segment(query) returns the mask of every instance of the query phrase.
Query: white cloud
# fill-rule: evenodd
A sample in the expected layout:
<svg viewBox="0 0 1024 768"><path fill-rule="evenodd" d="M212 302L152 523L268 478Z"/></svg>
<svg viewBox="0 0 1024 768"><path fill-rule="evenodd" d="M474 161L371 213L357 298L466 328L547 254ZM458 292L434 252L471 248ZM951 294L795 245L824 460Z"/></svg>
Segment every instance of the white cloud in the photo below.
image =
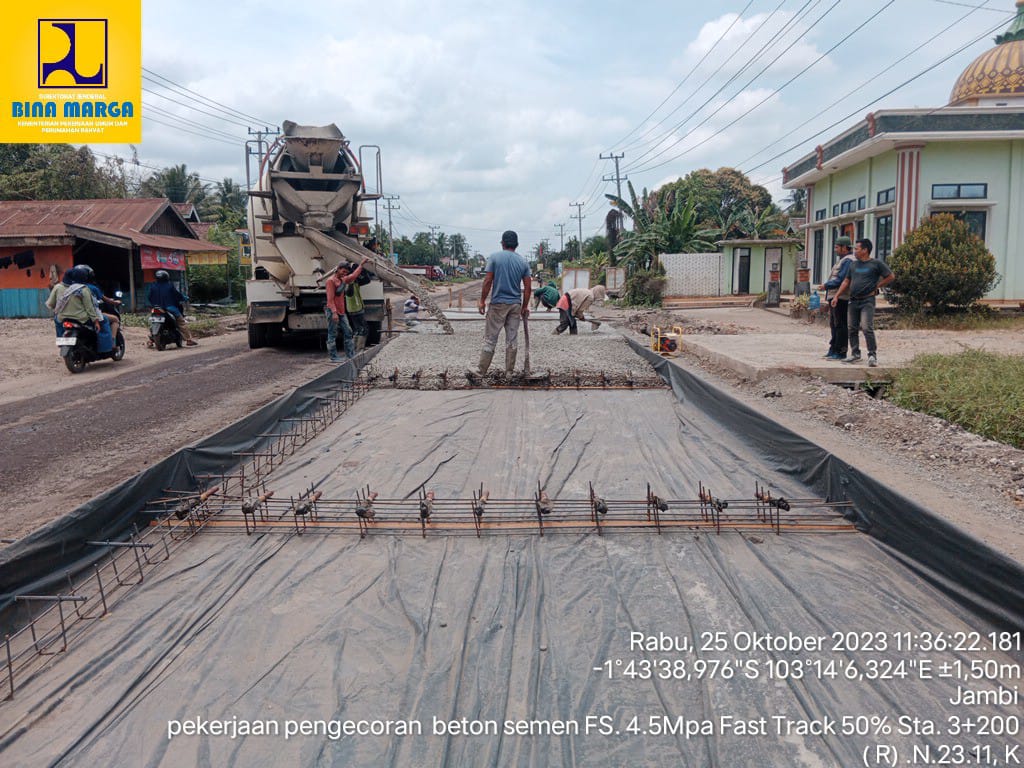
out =
<svg viewBox="0 0 1024 768"><path fill-rule="evenodd" d="M503 228L518 228L525 244L547 237L557 243L556 222L565 222L567 235L576 231L569 202L586 202L585 237L603 218L602 192L615 186L598 180L612 165L596 162L600 153L625 151L624 167L637 161L650 140L662 148L693 128L690 135L658 160L691 151L666 166L631 176L636 188L654 188L697 167L736 166L911 47L904 30L912 27L922 41L967 11L928 0L904 0L868 26L862 23L877 5L842 4L799 42L793 42L824 9L798 22L735 82L668 138L660 136L706 100L793 15L760 13L737 21L720 45L647 125L652 125L689 96L687 104L655 131L633 130L679 83L734 20L743 3L711 4L694 0L647 0L624 20L620 6L598 0L586 7L521 0L402 0L376 5L350 0L299 0L285 5L269 0L241 0L231 5L182 0L172 4L148 3L144 21L144 66L203 95L259 119L241 121L253 127L288 119L310 124L336 123L354 144L381 145L386 190L403 196L395 229L410 234L427 227L415 219L462 227L473 246L489 253ZM185 163L205 178L244 180L243 151L246 129L145 94L143 102L238 137L235 145L220 144L146 121L141 161L160 166ZM884 101L890 107L944 103L957 72L992 43L987 38L958 60ZM870 41L870 68L833 54L733 126L725 128L837 40ZM947 52L995 22L976 13L942 41ZM886 84L900 81L941 56L931 49L886 75ZM752 165L814 131L811 125L753 161ZM813 123L823 127L852 109L842 104ZM879 85L856 95L856 107L883 90ZM781 52L778 62L747 87L745 82ZM711 82L704 83L733 50L739 52ZM780 168L803 152L799 149L773 163ZM721 110L698 129L693 127L719 105ZM771 164L757 173L778 175Z"/></svg>

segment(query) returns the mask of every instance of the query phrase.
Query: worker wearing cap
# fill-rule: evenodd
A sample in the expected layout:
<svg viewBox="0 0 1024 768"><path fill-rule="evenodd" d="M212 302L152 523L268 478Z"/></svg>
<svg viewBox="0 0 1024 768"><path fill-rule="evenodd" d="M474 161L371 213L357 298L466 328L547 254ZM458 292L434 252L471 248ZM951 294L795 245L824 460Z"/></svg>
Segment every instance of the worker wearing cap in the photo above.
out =
<svg viewBox="0 0 1024 768"><path fill-rule="evenodd" d="M825 301L829 303L829 317L831 336L828 351L824 357L831 360L842 360L846 357L848 344L848 324L847 320L849 293L848 289L840 294L833 294L834 302L830 301L829 292L838 290L848 274L855 258L851 253L851 239L845 235L836 239L834 250L837 258L828 279L818 289L825 292Z"/></svg>
<svg viewBox="0 0 1024 768"><path fill-rule="evenodd" d="M528 261L516 252L519 243L517 233L510 230L503 233L501 240L502 250L491 254L486 261L485 276L477 310L486 317L484 339L477 370L467 369L466 376L471 380L486 374L492 360L500 332L504 329L506 345L505 372L510 375L514 370L517 354L520 319L528 318L532 284ZM490 307L486 304L489 293L491 297Z"/></svg>

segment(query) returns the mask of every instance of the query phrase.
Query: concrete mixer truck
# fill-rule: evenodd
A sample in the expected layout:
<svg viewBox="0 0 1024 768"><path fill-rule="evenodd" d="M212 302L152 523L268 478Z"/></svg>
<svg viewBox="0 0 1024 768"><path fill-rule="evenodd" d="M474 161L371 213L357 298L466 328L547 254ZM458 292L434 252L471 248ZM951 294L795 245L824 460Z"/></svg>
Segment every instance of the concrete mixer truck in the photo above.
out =
<svg viewBox="0 0 1024 768"><path fill-rule="evenodd" d="M273 346L304 335L326 335L326 279L341 261L357 262L368 256L367 268L376 277L361 289L368 329L367 344L378 343L384 318L384 295L382 279L422 296L421 301L447 332L452 332L441 311L424 295L429 285L396 269L389 260L363 247L370 234L370 218L365 215L363 203L381 197L381 167L379 146L361 146L356 154L350 149L348 140L334 124L322 127L303 126L287 120L273 145L247 145L247 180L249 185L248 226L252 263L251 278L246 283L249 348ZM367 190L362 161L364 150L376 166L376 189ZM253 188L250 158L259 157L258 184Z"/></svg>

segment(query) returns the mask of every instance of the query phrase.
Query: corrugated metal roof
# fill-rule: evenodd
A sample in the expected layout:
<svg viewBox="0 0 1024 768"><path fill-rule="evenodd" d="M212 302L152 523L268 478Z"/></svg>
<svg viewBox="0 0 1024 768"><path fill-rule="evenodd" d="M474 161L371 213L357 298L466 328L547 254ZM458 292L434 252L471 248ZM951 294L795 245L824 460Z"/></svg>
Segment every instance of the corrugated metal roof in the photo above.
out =
<svg viewBox="0 0 1024 768"><path fill-rule="evenodd" d="M87 239L90 232L131 240L134 244L170 250L180 250L190 252L204 252L229 251L230 248L204 240L162 235L141 233L130 229L111 227L88 227L73 225L76 236Z"/></svg>
<svg viewBox="0 0 1024 768"><path fill-rule="evenodd" d="M141 198L137 199L109 199L50 201L0 201L0 235L66 235L65 224L73 224L86 227L101 228L113 227L141 231L167 207L171 205L166 198Z"/></svg>
<svg viewBox="0 0 1024 768"><path fill-rule="evenodd" d="M176 207L165 198L141 198L137 199L106 199L59 201L0 201L0 237L56 237L69 235L68 226L75 228L74 234L87 237L87 230L129 240L139 245L193 252L229 251L227 247L215 244L203 239L172 236L143 233L142 229L151 224L165 209Z"/></svg>

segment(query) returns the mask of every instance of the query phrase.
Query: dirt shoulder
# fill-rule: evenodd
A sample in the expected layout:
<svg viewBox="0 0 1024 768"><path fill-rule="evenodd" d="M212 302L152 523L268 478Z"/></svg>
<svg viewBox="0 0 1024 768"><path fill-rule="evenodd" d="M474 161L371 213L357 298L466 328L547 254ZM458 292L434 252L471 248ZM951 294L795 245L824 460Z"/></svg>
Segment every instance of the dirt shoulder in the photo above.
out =
<svg viewBox="0 0 1024 768"><path fill-rule="evenodd" d="M980 437L944 420L903 409L886 400L873 398L867 391L830 384L818 377L775 371L750 380L684 343L684 352L678 363L709 379L749 404L909 497L916 499L964 530L1017 561L1024 562L1024 451ZM682 324L688 333L700 334L701 348L714 348L719 338L723 348L737 335L768 337L772 334L812 334L814 343L826 348L829 329L764 311L745 308L659 312L636 312L601 307L596 314L609 320L641 342L647 338L637 332L652 325ZM984 331L972 332L882 330L879 335L880 348L899 349L914 345L920 351L955 350L990 345L992 337L1004 338L1003 332Z"/></svg>
<svg viewBox="0 0 1024 768"><path fill-rule="evenodd" d="M0 325L0 422L4 425L0 447L0 539L18 538L170 454L218 430L325 371L324 354L317 349L249 350L245 331L234 331L200 339L200 346L160 351L145 348L146 329L126 328L126 358L118 363L99 361L77 375L66 371L53 343L52 324L45 320L12 320Z"/></svg>

